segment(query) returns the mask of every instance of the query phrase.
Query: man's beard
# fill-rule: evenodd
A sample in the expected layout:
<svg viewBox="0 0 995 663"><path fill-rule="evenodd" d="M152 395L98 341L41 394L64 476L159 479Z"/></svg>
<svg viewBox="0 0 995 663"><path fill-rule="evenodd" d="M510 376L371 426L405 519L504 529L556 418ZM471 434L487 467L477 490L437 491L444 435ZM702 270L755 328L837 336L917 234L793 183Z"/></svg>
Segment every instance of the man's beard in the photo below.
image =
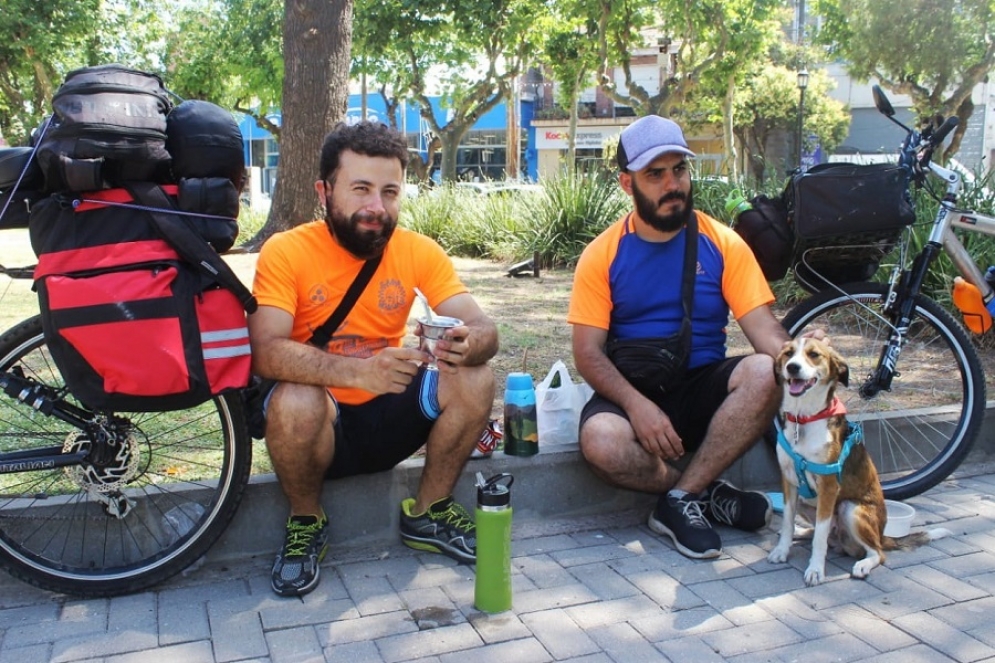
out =
<svg viewBox="0 0 995 663"><path fill-rule="evenodd" d="M693 186L689 188L687 195L682 192L670 192L655 202L641 192L633 179L632 185L633 195L636 210L641 218L653 228L662 232L673 232L681 229L687 222L693 212ZM672 200L684 201L684 207L669 214L659 214L657 210L663 204Z"/></svg>
<svg viewBox="0 0 995 663"><path fill-rule="evenodd" d="M343 214L334 209L331 203L326 199L325 203L326 211L326 223L331 233L342 247L350 253L360 259L367 260L382 254L396 226L396 220L385 212L379 215L363 212L357 212L348 218ZM379 221L382 225L381 229L375 231L371 230L359 230L360 221Z"/></svg>

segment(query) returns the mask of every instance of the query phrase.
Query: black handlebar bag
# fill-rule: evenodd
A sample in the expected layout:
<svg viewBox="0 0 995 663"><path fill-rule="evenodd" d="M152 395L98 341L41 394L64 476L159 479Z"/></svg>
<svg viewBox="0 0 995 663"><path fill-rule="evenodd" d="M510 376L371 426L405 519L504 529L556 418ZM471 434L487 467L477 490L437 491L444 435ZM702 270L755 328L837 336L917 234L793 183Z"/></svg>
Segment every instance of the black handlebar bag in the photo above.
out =
<svg viewBox="0 0 995 663"><path fill-rule="evenodd" d="M794 267L796 280L809 290L819 290L834 284L865 281L873 276L883 258L894 246L902 230L915 222L915 212L909 192L910 173L906 168L893 164L874 164L831 163L819 165L792 177L785 192L789 216L795 236Z"/></svg>

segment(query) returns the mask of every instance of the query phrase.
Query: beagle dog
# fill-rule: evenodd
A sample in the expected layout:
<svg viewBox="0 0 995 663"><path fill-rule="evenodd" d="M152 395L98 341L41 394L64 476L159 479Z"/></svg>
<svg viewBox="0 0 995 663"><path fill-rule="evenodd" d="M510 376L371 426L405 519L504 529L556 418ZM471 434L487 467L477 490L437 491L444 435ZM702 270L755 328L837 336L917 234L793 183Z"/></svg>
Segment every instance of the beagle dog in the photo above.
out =
<svg viewBox="0 0 995 663"><path fill-rule="evenodd" d="M813 524L811 557L803 578L808 586L813 586L825 581L825 562L829 544L858 560L850 571L853 577L864 578L885 559L884 550L910 549L949 534L948 530L940 528L910 534L897 540L883 534L887 516L883 492L873 461L863 444L861 429L848 423L844 406L835 394L838 385L848 386L848 367L843 358L825 342L812 338L799 338L785 343L775 362L776 379L783 389L783 398L780 411L782 430L778 440L777 456L781 471L784 496L784 510L778 542L768 556L768 561L779 564L787 561L794 533L795 518L799 513Z"/></svg>

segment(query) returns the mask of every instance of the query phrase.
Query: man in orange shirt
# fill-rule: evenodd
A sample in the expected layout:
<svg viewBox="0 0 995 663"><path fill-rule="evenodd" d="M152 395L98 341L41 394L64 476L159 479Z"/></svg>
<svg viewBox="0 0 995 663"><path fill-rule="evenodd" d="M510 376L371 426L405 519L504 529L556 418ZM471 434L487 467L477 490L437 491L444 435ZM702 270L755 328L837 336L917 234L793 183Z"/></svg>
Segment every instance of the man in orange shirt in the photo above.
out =
<svg viewBox="0 0 995 663"><path fill-rule="evenodd" d="M773 360L788 336L768 307L775 300L750 249L731 229L695 209L688 159L693 156L677 123L657 116L647 116L632 123L621 133L618 152L620 186L633 200L634 209L588 244L576 268L568 319L573 327L573 350L576 368L596 392L581 414L580 447L594 472L612 484L661 496L649 520L650 529L669 537L680 552L695 559L719 556L722 540L712 527L712 521L752 531L769 523L772 505L764 493L740 490L717 477L758 440L774 419L780 394L774 381ZM726 327L731 311L757 354L726 359ZM653 349L665 338L671 339L674 361L648 373L657 363ZM624 344L637 344L636 358L623 362ZM674 464L694 452L682 473ZM692 282L694 295L687 299L681 285Z"/></svg>
<svg viewBox="0 0 995 663"><path fill-rule="evenodd" d="M319 564L326 551L328 524L321 503L323 480L388 470L425 445L426 459L417 495L401 502L401 538L410 547L446 554L466 564L475 561L475 533L472 517L450 497L457 479L487 423L495 391L495 377L486 363L499 348L496 327L463 285L443 249L431 239L397 226L408 156L405 138L382 124L363 122L351 126L339 125L324 141L316 190L327 217L275 235L264 244L258 260L253 290L260 309L248 319L255 373L278 381L266 399L266 445L290 509L285 544L272 570L272 590L283 596L303 595L318 586ZM426 369L429 353L401 346L417 288L424 293L437 314L463 320L434 349L438 369ZM379 256L382 260L353 308L323 350L308 344L313 332L331 315L366 260Z"/></svg>

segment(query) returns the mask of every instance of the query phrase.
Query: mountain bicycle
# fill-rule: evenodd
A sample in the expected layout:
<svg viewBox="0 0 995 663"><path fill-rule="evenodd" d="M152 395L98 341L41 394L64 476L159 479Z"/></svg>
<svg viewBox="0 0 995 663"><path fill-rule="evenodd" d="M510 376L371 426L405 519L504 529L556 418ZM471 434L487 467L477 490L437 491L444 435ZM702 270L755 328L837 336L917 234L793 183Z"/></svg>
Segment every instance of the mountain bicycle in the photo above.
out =
<svg viewBox="0 0 995 663"><path fill-rule="evenodd" d="M966 281L977 287L986 303L993 299L992 288L956 234L954 229L995 235L995 218L956 207L962 177L955 171L931 162L933 151L957 124L957 118L938 119L920 131L895 120L895 110L878 85L873 90L876 107L884 116L907 132L899 151L898 165L907 170L906 193L914 182L940 201L927 242L916 252L910 244L912 233L907 226L893 245L885 242L885 250L897 258L887 283L863 281L841 284L835 279L821 278L812 295L791 309L782 322L793 338L810 329L823 328L850 366L850 387L839 394L847 407L849 419L862 423L865 443L880 473L885 496L898 501L927 491L951 474L970 452L981 427L986 407L985 380L982 366L971 339L961 322L923 292L923 282L941 252L945 252ZM795 267L797 279L799 265L818 278L817 251L829 251L833 257L822 262L829 266L846 252L831 245L803 253ZM930 189L930 174L946 184L942 197Z"/></svg>
<svg viewBox="0 0 995 663"><path fill-rule="evenodd" d="M241 392L229 392L187 410L150 413L99 412L88 409L68 392L47 348L40 316L32 317L0 334L0 564L15 577L44 589L86 597L104 597L140 591L175 575L197 561L221 535L234 516L249 478L252 452ZM7 274L30 279L30 273L11 273Z"/></svg>

